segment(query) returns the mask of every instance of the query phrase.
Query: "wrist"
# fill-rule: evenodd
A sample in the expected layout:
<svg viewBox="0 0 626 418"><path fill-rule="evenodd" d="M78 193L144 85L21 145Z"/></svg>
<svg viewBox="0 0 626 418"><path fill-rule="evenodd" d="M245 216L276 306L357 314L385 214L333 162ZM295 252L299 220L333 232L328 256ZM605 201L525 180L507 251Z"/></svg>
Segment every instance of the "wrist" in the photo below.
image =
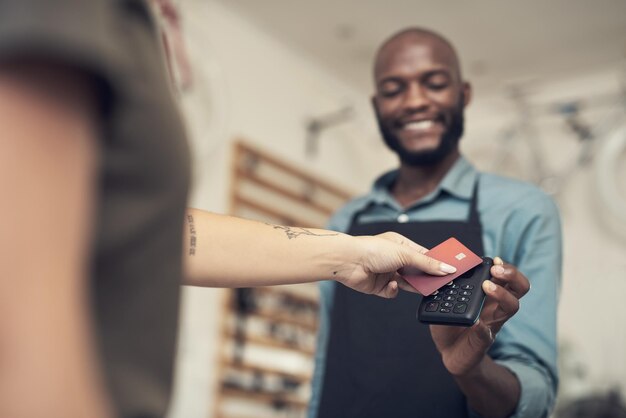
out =
<svg viewBox="0 0 626 418"><path fill-rule="evenodd" d="M474 365L463 372L453 376L459 381L469 382L471 381L479 381L486 376L486 371L490 359L487 355L483 355L481 359Z"/></svg>
<svg viewBox="0 0 626 418"><path fill-rule="evenodd" d="M336 237L335 244L329 248L330 269L331 275L330 279L345 284L353 278L356 270L363 265L363 260L367 258L367 247L362 239L345 234L341 234Z"/></svg>

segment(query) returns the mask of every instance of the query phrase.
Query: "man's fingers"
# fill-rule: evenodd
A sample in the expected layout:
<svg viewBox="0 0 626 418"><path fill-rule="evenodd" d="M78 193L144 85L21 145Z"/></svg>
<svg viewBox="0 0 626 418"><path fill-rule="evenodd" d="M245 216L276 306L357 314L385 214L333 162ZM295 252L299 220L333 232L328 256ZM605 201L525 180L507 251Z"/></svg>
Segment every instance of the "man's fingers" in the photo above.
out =
<svg viewBox="0 0 626 418"><path fill-rule="evenodd" d="M506 286L518 299L524 296L530 289L530 284L527 278L513 266L509 264L494 264L490 271L493 282L501 286Z"/></svg>
<svg viewBox="0 0 626 418"><path fill-rule="evenodd" d="M496 301L497 301L499 307L508 317L512 317L519 309L519 299L507 289L489 280L483 282L482 287L488 297Z"/></svg>
<svg viewBox="0 0 626 418"><path fill-rule="evenodd" d="M514 266L506 263L499 257L494 257L494 265L491 269L491 272L494 282L502 286L506 286L508 288L518 297L518 299L525 295L530 289L530 283L526 277Z"/></svg>

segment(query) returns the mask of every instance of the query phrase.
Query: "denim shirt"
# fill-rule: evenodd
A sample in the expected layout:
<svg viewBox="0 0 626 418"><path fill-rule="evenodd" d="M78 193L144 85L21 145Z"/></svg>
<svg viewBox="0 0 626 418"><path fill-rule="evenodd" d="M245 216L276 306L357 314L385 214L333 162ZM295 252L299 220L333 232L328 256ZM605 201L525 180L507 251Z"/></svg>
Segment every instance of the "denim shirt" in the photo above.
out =
<svg viewBox="0 0 626 418"><path fill-rule="evenodd" d="M527 183L486 173L480 173L462 156L455 163L435 190L406 208L402 208L389 191L398 174L397 170L386 173L377 180L369 194L353 200L338 211L330 220L329 228L346 233L354 213L370 205L369 209L359 217L359 222L460 220L467 219L474 182L478 176L478 210L483 229L483 241L486 256L499 256L508 263L515 265L531 282L531 290L520 300L520 310L503 326L488 353L495 362L507 368L518 378L521 388L520 400L512 418L540 418L549 416L553 408L558 384L556 318L561 282L562 258L562 240L559 213L553 200L536 187ZM320 324L312 385L312 397L309 405L308 418L316 418L321 397L334 291L337 282L327 281L320 283ZM470 416L477 417L476 413L470 411Z"/></svg>

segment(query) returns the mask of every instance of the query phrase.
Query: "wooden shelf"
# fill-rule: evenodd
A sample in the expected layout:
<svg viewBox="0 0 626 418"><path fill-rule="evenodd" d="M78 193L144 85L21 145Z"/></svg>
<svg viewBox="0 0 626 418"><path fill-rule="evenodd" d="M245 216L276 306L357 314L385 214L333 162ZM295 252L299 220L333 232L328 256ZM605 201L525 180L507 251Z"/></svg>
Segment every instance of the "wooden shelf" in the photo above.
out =
<svg viewBox="0 0 626 418"><path fill-rule="evenodd" d="M304 195L301 195L294 192L277 184L271 183L259 177L253 173L249 173L245 170L240 168L237 172L239 176L244 177L248 181L264 188L288 198L294 201L308 206L329 217L334 213L335 209L326 206L316 202Z"/></svg>
<svg viewBox="0 0 626 418"><path fill-rule="evenodd" d="M311 183L331 194L335 195L347 201L352 198L352 194L336 186L330 182L304 172L300 169L283 162L271 155L251 145L240 142L236 146L236 153L238 153L240 157L250 156L258 158L264 161L265 163L275 167L295 177L300 178L309 183ZM249 173L244 176L249 177Z"/></svg>
<svg viewBox="0 0 626 418"><path fill-rule="evenodd" d="M239 414L235 415L228 413L222 412L211 418L259 418L258 415L243 415ZM272 415L265 415L263 416L272 417Z"/></svg>
<svg viewBox="0 0 626 418"><path fill-rule="evenodd" d="M293 299L295 301L299 301L304 304L314 304L319 307L319 301L318 296L306 295L300 292L295 291L286 286L279 286L270 286L255 288L255 292L276 294L281 294Z"/></svg>
<svg viewBox="0 0 626 418"><path fill-rule="evenodd" d="M276 348L292 351L296 351L300 353L304 354L308 356L312 356L315 354L315 350L292 345L288 343L275 339L268 337L256 335L251 335L247 334L244 338L245 342L255 344ZM224 333L227 338L233 339L237 338L235 332L231 329L224 329Z"/></svg>
<svg viewBox="0 0 626 418"><path fill-rule="evenodd" d="M235 205L247 207L259 212L266 214L273 218L280 219L285 223L293 227L298 227L302 228L309 227L313 227L312 222L291 214L288 215L263 203L257 202L240 195L236 195L234 198Z"/></svg>
<svg viewBox="0 0 626 418"><path fill-rule="evenodd" d="M231 352L227 351L239 336L235 334L233 316L237 315L233 290L222 300L223 317L222 328L219 334L220 344L217 368L217 389L212 416L219 418L249 418L245 412L228 414L223 409L225 402L235 404L237 400L262 403L271 407L277 402L284 403L285 407L304 415L308 402L302 398L302 393L279 393L261 392L228 386L227 379L236 374L262 373L264 377L272 379L283 378L305 385L310 385L315 349L303 348L272 337L268 331L270 323L297 328L292 330L295 336L306 333L317 334L318 324L316 312L319 307L319 296L314 290L288 286L269 286L253 290L256 296L274 300L278 304L287 299L290 304L296 305L294 310L271 307L272 303L258 306L265 308L247 313L250 320L243 329L241 339L258 349L262 355L266 350L280 361L282 355L291 354L302 358L300 372L293 373L275 366L266 366L262 356L258 360L261 365L250 364L252 353L245 352L242 363L234 361ZM283 161L249 144L239 141L234 145L230 170L232 181L229 197L229 214L247 216L253 219L297 227L320 227L331 214L335 208L351 198L351 194L333 184L303 170L301 166ZM305 335L307 341L312 344L314 336ZM268 408L268 414L276 410ZM258 330L251 328L253 323Z"/></svg>
<svg viewBox="0 0 626 418"><path fill-rule="evenodd" d="M312 374L300 373L294 373L270 367L264 366L253 365L243 362L241 363L237 362L233 362L231 358L224 358L222 363L225 367L246 372L267 374L295 380L301 383L309 383L312 378Z"/></svg>
<svg viewBox="0 0 626 418"><path fill-rule="evenodd" d="M271 406L277 402L281 402L293 407L296 407L300 409L306 409L308 405L308 402L295 396L279 393L258 392L245 390L222 386L221 390L222 396L226 397L243 398L260 402L265 403Z"/></svg>
<svg viewBox="0 0 626 418"><path fill-rule="evenodd" d="M249 415L234 415L225 413L221 413L217 412L219 413L213 418L258 418L257 416Z"/></svg>
<svg viewBox="0 0 626 418"><path fill-rule="evenodd" d="M247 316L252 317L256 317L261 318L270 322L287 324L295 326L306 329L312 332L317 333L318 325L317 321L309 321L303 320L293 316L289 316L288 314L281 314L273 312L264 311L260 310L254 310L246 313ZM236 312L231 305L231 309L234 315Z"/></svg>

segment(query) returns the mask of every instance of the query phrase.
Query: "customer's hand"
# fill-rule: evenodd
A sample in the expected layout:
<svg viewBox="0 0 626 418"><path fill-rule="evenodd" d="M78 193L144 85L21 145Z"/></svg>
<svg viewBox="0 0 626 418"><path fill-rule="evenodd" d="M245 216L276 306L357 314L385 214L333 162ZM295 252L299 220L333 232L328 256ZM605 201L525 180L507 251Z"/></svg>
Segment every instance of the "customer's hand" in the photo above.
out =
<svg viewBox="0 0 626 418"><path fill-rule="evenodd" d="M427 249L415 243L402 235L392 232L388 232L375 236L366 236L354 237L363 254L352 270L336 280L349 287L363 293L376 295L387 298L392 298L396 296L399 288L413 292L417 291L398 274L398 270L405 268L417 269L433 275L443 276L454 272L455 268L425 255Z"/></svg>
<svg viewBox="0 0 626 418"><path fill-rule="evenodd" d="M479 320L470 328L432 325L430 328L433 339L442 356L443 362L448 371L455 376L462 376L472 371L484 358L495 339L497 334L506 321L516 314L520 307L519 299L525 295L530 289L530 284L527 278L512 265L503 263L500 258L496 257L491 271L492 279L483 283L483 289L487 295Z"/></svg>

